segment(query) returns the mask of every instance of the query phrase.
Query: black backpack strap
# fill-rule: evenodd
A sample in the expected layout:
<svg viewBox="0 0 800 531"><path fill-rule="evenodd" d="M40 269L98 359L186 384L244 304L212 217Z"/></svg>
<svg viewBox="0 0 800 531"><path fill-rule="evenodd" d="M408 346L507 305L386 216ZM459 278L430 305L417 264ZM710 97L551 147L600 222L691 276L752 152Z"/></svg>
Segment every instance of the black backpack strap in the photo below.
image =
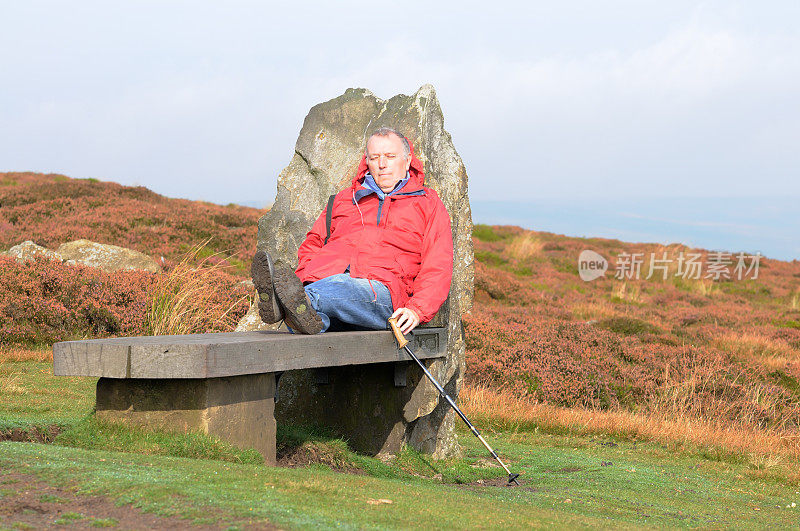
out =
<svg viewBox="0 0 800 531"><path fill-rule="evenodd" d="M329 198L327 206L326 215L326 222L327 234L323 244L327 244L331 234L331 229L332 211L335 198L337 194L332 194Z"/></svg>

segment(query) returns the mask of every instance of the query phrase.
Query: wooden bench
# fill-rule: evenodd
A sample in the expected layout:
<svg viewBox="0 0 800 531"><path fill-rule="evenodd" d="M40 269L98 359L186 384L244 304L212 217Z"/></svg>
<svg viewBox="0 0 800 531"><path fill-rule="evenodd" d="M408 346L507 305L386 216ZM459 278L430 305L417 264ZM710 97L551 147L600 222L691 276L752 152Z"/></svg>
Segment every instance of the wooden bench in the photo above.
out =
<svg viewBox="0 0 800 531"><path fill-rule="evenodd" d="M390 331L338 332L310 336L270 331L163 336L133 337L60 342L53 346L54 375L99 377L96 395L96 415L102 419L139 425L165 427L187 431L196 430L216 436L242 448L256 448L270 465L276 458L276 421L275 417L276 373L312 368L317 371L314 385L326 386L331 368L353 366L349 370L375 370L375 365L388 368L384 391L390 395L393 388L406 386L408 370L422 372L409 365L407 356L398 349ZM418 328L410 334L411 347L421 359L441 358L447 353L445 328ZM402 403L397 411L379 411L381 415L395 416L402 413ZM348 408L348 403L330 403L330 410ZM374 397L376 404L381 403L380 397Z"/></svg>

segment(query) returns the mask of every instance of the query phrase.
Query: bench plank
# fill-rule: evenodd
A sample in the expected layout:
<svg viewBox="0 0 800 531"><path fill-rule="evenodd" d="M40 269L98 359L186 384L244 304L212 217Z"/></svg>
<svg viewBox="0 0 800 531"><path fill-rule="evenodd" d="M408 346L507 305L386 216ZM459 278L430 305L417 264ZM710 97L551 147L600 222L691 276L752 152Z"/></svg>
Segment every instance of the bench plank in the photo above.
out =
<svg viewBox="0 0 800 531"><path fill-rule="evenodd" d="M297 335L285 332L269 331L240 332L163 336L148 336L60 342L53 345L54 375L123 378L211 378L275 372L288 370L388 362L407 361L407 355L398 349L390 331L336 332L314 335ZM413 349L420 359L445 357L445 328L424 328L413 331L409 338Z"/></svg>

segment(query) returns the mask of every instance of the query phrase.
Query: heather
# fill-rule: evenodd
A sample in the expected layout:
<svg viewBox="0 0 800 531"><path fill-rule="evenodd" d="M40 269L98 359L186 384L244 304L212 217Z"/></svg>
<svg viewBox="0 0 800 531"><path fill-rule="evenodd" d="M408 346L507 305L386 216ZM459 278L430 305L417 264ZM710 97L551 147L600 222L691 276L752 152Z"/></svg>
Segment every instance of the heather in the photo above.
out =
<svg viewBox="0 0 800 531"><path fill-rule="evenodd" d="M602 419L629 419L628 414L650 425L635 433L652 438L657 418L666 426L705 426L711 440L727 429L772 436L795 446L800 438L800 261L786 262L761 257L757 278L685 278L676 274L675 258L695 252L704 262L712 259L712 252L679 245L637 244L598 238L575 238L512 227L476 226L472 237L475 245L475 304L465 319L467 389L483 389L551 412L596 412L594 429L601 430ZM159 275L135 272L103 273L96 270L41 261L25 265L0 257L0 322L3 346L41 345L67 339L148 334L158 331L182 333L231 330L246 310L251 289L240 282L254 248L258 210L164 198L145 189L49 175L7 173L0 178L2 243L6 247L27 238L51 247L80 236L167 257L165 272ZM652 270L646 259L639 278L614 279L614 269L623 253L641 253L674 260L665 270ZM587 283L579 278L577 256L588 248L612 261L605 276ZM223 248L240 254L226 259Z"/></svg>
<svg viewBox="0 0 800 531"><path fill-rule="evenodd" d="M154 298L169 276L171 269L160 275L134 271L107 273L91 267L68 265L44 259L22 264L10 258L0 256L0 333L0 344L4 347L26 345L44 345L65 340L122 336L146 335L152 327L151 311ZM192 332L231 331L250 305L247 299L249 288L241 283L241 279L217 269L207 272L200 271L197 276L205 281L203 304L206 311L193 322Z"/></svg>
<svg viewBox="0 0 800 531"><path fill-rule="evenodd" d="M680 245L631 244L614 240L573 238L510 227L477 226L474 233L476 260L476 297L472 313L465 318L467 345L467 379L471 386L485 386L534 403L608 411L624 411L673 419L697 419L781 432L792 438L800 436L800 308L797 303L800 286L800 263L761 259L758 279L683 279L670 268L665 280L661 270L648 279L647 263L643 266L641 279L614 279L614 262L605 276L587 283L578 277L577 258L582 249L591 249L612 260L622 253L655 253L659 257L694 252L709 260L708 251L689 249Z"/></svg>
<svg viewBox="0 0 800 531"><path fill-rule="evenodd" d="M56 174L18 173L0 173L0 249L6 249L25 240L31 240L46 247L55 248L65 242L82 238L131 248L154 257L175 261L200 242L210 240L205 250L208 255L224 252L237 275L246 273L250 255L255 252L257 222L263 211L253 208L235 205L222 206L204 202L167 198L142 187L130 187L111 182L102 182L95 179L74 179Z"/></svg>

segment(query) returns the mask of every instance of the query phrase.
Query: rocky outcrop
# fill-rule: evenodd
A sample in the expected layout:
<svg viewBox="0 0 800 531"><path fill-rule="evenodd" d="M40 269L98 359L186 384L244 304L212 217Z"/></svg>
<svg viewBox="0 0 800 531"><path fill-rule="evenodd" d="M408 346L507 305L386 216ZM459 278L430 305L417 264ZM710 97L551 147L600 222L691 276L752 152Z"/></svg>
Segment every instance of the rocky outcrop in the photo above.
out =
<svg viewBox="0 0 800 531"><path fill-rule="evenodd" d="M341 96L313 107L306 118L296 143L294 156L279 176L277 197L271 210L259 220L258 248L270 251L277 261L296 266L298 248L312 224L324 207L329 196L347 186L355 175L368 135L380 126L396 127L412 141L416 154L425 165L426 185L436 190L450 213L455 250L453 282L448 300L430 325L448 327L448 358L431 363L430 370L452 396L457 396L464 372L464 348L461 317L471 307L473 283L473 258L471 213L467 193L467 174L450 136L445 130L443 115L433 87L425 84L413 96L399 95L383 101L366 89L349 89ZM407 443L438 458L458 452L454 431L454 414L427 380L411 377L408 388L400 392L405 393L405 405L387 447ZM313 386L313 375L286 375L280 386ZM290 415L292 399L278 403L278 414ZM294 392L290 388L285 395L292 398Z"/></svg>
<svg viewBox="0 0 800 531"><path fill-rule="evenodd" d="M29 240L21 243L10 248L7 255L15 258L19 263L22 263L32 261L38 258L61 261L62 259L60 254L47 248L36 244Z"/></svg>
<svg viewBox="0 0 800 531"><path fill-rule="evenodd" d="M161 267L154 259L140 252L121 247L84 240L77 240L60 245L57 251L68 264L80 264L101 269L107 272L123 270L139 270L157 273L161 271Z"/></svg>

